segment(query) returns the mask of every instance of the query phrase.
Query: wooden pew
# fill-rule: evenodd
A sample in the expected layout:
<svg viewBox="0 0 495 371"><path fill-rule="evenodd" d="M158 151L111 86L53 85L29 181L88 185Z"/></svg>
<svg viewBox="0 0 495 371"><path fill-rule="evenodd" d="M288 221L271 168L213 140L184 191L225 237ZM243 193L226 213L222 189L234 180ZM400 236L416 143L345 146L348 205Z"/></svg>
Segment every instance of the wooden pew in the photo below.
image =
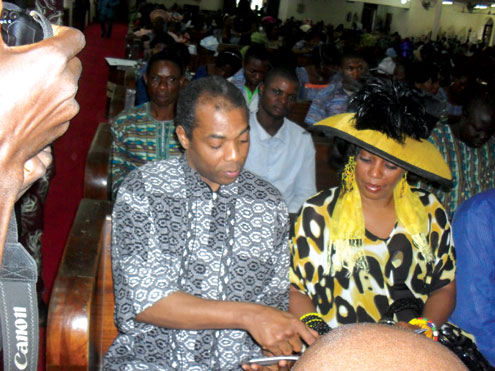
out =
<svg viewBox="0 0 495 371"><path fill-rule="evenodd" d="M333 187L338 186L340 182L338 175L338 171L332 167L329 163L330 157L330 143L328 137L323 137L313 134L312 137L316 152L316 185L317 191L319 191Z"/></svg>
<svg viewBox="0 0 495 371"><path fill-rule="evenodd" d="M52 292L49 308L46 343L46 370L100 370L102 363L102 358L117 333L113 320L113 288L110 261L110 238L111 230L110 215L113 204L107 201L83 199L80 203L65 249Z"/></svg>
<svg viewBox="0 0 495 371"><path fill-rule="evenodd" d="M86 159L84 183L84 198L87 198L103 200L111 200L111 192L109 179L112 137L109 123L103 122L99 124L91 145Z"/></svg>
<svg viewBox="0 0 495 371"><path fill-rule="evenodd" d="M295 103L295 104L287 118L292 121L296 123L304 128L308 128L304 121L305 118L311 104L311 101L299 101Z"/></svg>

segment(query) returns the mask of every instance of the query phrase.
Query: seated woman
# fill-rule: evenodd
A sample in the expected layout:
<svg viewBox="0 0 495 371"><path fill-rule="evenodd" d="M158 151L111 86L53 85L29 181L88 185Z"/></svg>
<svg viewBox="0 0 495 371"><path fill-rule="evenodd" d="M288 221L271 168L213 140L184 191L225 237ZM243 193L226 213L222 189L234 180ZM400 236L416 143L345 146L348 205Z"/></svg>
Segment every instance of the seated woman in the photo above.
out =
<svg viewBox="0 0 495 371"><path fill-rule="evenodd" d="M421 327L438 326L446 322L455 307L455 256L449 221L443 208L434 195L419 189L410 189L407 180L408 172L448 185L452 174L438 150L426 140L427 128L424 120L425 110L418 102L414 93L401 83L375 79L364 87L351 102L351 108L357 114L347 113L328 118L315 125L331 135L347 141L347 162L342 174L342 186L323 191L307 200L301 210L291 237L291 284L290 311L299 316L309 312L318 312L332 329L344 324L363 322L379 322L398 299L408 299L416 304L420 303L422 319L412 321ZM392 318L402 326L417 329L416 325L407 323L417 316L411 310L398 308Z"/></svg>

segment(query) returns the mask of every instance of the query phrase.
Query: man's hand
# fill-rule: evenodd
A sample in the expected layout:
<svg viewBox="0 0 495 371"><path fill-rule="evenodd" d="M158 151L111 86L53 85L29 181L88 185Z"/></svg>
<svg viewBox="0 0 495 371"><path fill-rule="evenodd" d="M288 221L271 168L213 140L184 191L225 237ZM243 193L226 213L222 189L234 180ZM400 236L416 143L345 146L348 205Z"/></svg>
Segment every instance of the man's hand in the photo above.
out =
<svg viewBox="0 0 495 371"><path fill-rule="evenodd" d="M20 191L17 196L17 200L29 189L31 185L43 176L46 172L53 160L51 147L47 146L35 156L27 161L24 165L24 182Z"/></svg>
<svg viewBox="0 0 495 371"><path fill-rule="evenodd" d="M78 81L82 68L81 63L76 56L85 45L84 36L79 30L53 25L54 36L34 44L12 47L7 46L0 37L0 205L0 264L7 233L8 223L16 200L36 178L44 173L43 167L48 163L48 153L42 150L66 132L69 121L78 113L79 107L75 99ZM0 1L0 12L4 9Z"/></svg>
<svg viewBox="0 0 495 371"><path fill-rule="evenodd" d="M288 355L300 352L303 344L302 340L310 346L317 338L317 334L300 321L297 317L288 312L281 311L270 307L262 306L256 306L252 312L247 316L245 329L252 335L255 340L263 349L275 355Z"/></svg>
<svg viewBox="0 0 495 371"><path fill-rule="evenodd" d="M246 371L289 371L292 366L294 362L282 361L281 361L277 364L270 366L263 366L254 364L250 365L246 364L242 365L242 369Z"/></svg>
<svg viewBox="0 0 495 371"><path fill-rule="evenodd" d="M77 84L82 69L80 61L76 56L85 45L84 36L77 30L59 26L53 26L55 36L37 43L9 48L0 38L0 116L2 120L0 126L0 196L5 200L14 201L27 183L24 179L24 166L26 162L39 154L42 149L64 134L68 127L68 121L78 113L79 107L75 99Z"/></svg>

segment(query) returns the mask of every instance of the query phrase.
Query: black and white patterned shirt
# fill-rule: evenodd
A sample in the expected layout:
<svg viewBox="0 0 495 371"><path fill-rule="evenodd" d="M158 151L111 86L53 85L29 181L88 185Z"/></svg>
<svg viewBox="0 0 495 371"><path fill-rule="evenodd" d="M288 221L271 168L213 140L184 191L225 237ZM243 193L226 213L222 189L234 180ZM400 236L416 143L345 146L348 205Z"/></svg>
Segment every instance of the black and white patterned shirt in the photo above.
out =
<svg viewBox="0 0 495 371"><path fill-rule="evenodd" d="M105 370L239 370L242 361L261 355L261 350L245 330L179 330L163 328L135 321L136 315L177 290L202 298L214 300L259 303L287 311L289 286L288 211L281 195L275 187L244 169L234 183L220 186L218 192L212 192L210 188L188 164L185 156L147 164L131 172L120 187L113 213L112 257L115 299L115 318L119 333L105 357Z"/></svg>

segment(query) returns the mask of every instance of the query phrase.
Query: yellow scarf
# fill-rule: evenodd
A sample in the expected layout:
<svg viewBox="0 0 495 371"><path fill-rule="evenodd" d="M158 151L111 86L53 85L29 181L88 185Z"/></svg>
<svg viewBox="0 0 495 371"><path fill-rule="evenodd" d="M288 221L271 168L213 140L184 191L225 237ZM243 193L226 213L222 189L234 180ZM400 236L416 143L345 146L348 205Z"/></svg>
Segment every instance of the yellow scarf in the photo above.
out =
<svg viewBox="0 0 495 371"><path fill-rule="evenodd" d="M342 177L343 182L341 192L335 206L330 223L330 240L327 251L328 257L327 272L333 275L343 268L348 269L348 275L352 274L355 268L369 271L368 263L362 248L365 235L365 228L360 193L355 178L355 160L352 155L344 170ZM428 216L426 210L418 196L412 192L405 177L396 186L393 193L395 209L398 220L412 237L413 242L428 262L433 261L434 257L426 238L428 233Z"/></svg>

